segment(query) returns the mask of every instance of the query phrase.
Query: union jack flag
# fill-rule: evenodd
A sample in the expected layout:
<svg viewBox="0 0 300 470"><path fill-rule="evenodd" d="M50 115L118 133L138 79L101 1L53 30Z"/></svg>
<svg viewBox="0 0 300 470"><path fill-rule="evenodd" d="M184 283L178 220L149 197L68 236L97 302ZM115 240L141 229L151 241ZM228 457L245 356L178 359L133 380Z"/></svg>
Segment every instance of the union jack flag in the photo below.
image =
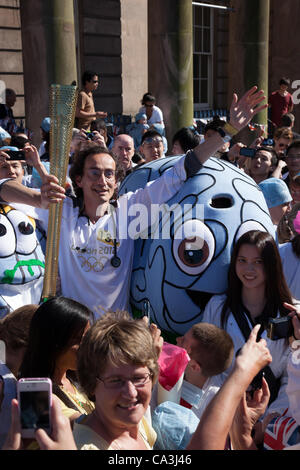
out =
<svg viewBox="0 0 300 470"><path fill-rule="evenodd" d="M264 438L264 449L269 450L282 450L286 447L299 443L300 433L299 435L300 428L296 421L293 418L286 415L288 408L281 416L277 417L270 421L265 431Z"/></svg>

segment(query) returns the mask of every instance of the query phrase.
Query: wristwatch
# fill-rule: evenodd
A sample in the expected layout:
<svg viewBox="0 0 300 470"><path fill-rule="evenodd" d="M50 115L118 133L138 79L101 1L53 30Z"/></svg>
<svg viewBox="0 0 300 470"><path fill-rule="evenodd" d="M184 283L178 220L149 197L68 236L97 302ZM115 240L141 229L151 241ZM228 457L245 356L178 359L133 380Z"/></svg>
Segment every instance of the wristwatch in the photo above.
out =
<svg viewBox="0 0 300 470"><path fill-rule="evenodd" d="M230 123L226 122L223 127L218 127L216 130L221 136L224 142L226 143L230 141L234 135L236 135L239 131L233 127Z"/></svg>

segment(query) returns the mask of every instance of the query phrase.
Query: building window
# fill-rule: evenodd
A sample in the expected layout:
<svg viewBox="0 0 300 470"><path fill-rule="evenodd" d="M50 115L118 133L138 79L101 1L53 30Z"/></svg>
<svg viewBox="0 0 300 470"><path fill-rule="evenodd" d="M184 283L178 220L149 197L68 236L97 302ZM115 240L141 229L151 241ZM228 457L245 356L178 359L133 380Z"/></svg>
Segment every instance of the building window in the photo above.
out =
<svg viewBox="0 0 300 470"><path fill-rule="evenodd" d="M211 107L212 103L213 89L213 58L212 54L213 48L213 12L211 8L204 7L193 5L193 72L194 94L194 110Z"/></svg>

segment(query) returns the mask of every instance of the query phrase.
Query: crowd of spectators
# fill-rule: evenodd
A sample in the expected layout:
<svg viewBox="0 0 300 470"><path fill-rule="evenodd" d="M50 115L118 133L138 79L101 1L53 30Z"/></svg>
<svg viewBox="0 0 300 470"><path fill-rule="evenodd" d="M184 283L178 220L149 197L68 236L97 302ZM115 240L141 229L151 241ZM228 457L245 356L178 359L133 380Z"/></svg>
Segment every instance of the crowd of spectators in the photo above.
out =
<svg viewBox="0 0 300 470"><path fill-rule="evenodd" d="M299 361L295 359L300 342L300 283L297 276L300 253L300 147L287 79L281 79L280 89L269 97L272 131L267 136L263 129L248 147L238 136L256 114L266 108L264 93L253 87L238 101L234 98L228 121L216 117L206 124L202 135L195 125L178 129L168 143L163 113L152 93L144 93L133 123L114 136L107 111L95 111L93 95L99 84L99 74L87 70L82 78L70 150L67 181L63 188L49 171L51 118L42 116L39 148L31 143L30 133L17 132L12 109L16 100L14 90L6 89L6 104L0 107L0 235L1 239L0 340L5 345L6 359L0 357L0 446L5 450L33 449L134 450L224 449L252 450L269 449L268 433L287 415L292 420L299 435L300 415ZM135 204L160 204L169 201L188 178L197 173L210 157L222 160L247 174L262 190L276 233L275 240L269 233L253 230L241 236L233 248L226 294L213 296L206 306L201 323L196 324L171 347L185 352L187 359L179 402L159 402L160 361L167 344L156 324L131 317L129 299L131 270L134 253L134 240L119 236L130 219L130 208ZM39 428L33 440L22 439L16 389L19 378L46 377L52 380L52 429L49 435ZM58 203L63 203L56 297L42 302L49 206ZM118 197L118 188L123 179L148 163L163 158L174 158L175 165L144 188ZM289 322L289 334L279 339L269 336L269 319ZM278 441L278 448L288 448L300 441ZM102 256L91 261L95 249Z"/></svg>

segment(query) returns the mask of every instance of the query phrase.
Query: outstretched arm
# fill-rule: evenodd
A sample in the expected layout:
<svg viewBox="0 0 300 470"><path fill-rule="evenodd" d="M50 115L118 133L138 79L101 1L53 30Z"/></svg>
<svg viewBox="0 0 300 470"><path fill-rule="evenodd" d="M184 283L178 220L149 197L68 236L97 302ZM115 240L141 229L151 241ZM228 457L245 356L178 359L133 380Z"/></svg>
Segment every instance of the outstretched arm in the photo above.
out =
<svg viewBox="0 0 300 470"><path fill-rule="evenodd" d="M57 203L65 198L65 192L64 188L58 185L58 181L56 177L52 175L43 175L43 184L41 188L41 192L27 187L13 180L6 180L0 187L0 198L9 203L18 203L25 204L40 208L47 209L51 203Z"/></svg>
<svg viewBox="0 0 300 470"><path fill-rule="evenodd" d="M254 116L269 106L266 104L260 105L265 99L264 93L262 90L258 91L256 86L254 86L244 94L244 95L239 101L236 94L233 95L233 100L230 109L230 120L223 128L225 132L233 137L234 135L247 126ZM214 155L224 144L224 139L217 133L195 148L194 152L199 160L203 165L207 159Z"/></svg>

